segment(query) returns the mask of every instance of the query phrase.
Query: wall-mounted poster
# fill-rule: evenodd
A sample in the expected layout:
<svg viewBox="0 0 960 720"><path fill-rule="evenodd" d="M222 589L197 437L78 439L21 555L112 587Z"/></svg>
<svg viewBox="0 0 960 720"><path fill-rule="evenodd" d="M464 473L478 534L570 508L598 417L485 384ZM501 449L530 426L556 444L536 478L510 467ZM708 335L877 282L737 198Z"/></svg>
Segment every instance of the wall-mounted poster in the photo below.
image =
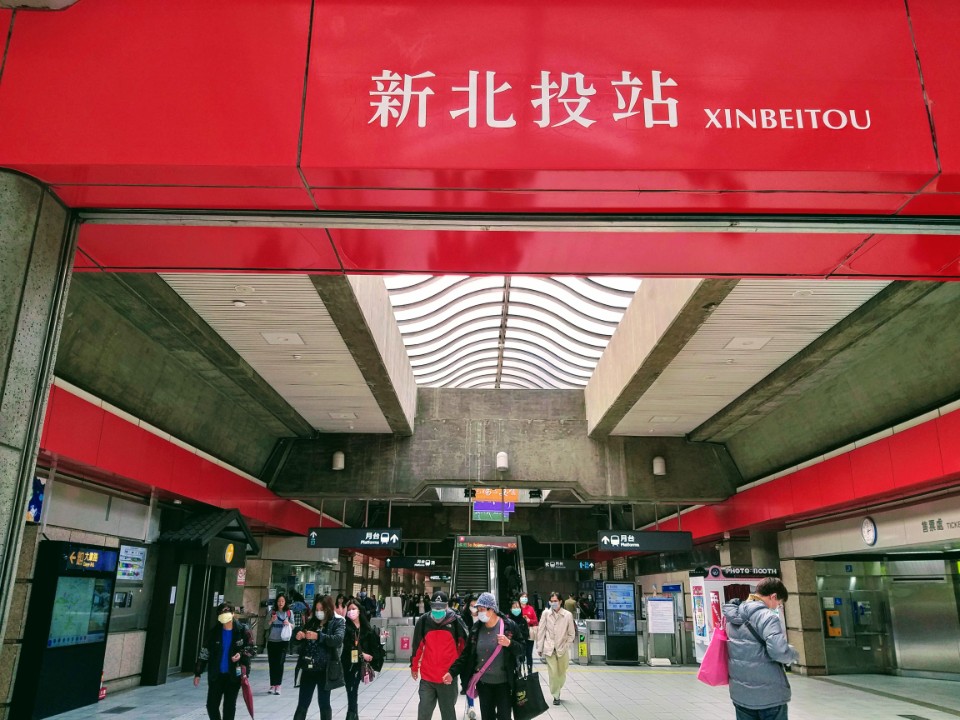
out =
<svg viewBox="0 0 960 720"><path fill-rule="evenodd" d="M144 578L147 548L136 546L121 545L119 549L119 558L117 572L117 581L127 581L142 582Z"/></svg>

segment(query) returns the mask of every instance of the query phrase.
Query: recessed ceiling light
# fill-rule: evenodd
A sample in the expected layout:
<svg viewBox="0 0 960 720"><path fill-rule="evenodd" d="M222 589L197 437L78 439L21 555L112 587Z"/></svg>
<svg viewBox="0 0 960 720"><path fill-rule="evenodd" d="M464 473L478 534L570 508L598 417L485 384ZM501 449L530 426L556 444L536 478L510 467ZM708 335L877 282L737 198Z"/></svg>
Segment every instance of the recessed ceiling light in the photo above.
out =
<svg viewBox="0 0 960 720"><path fill-rule="evenodd" d="M241 300L234 300L233 302L232 300L232 305L237 308L242 308L246 306L246 302Z"/></svg>
<svg viewBox="0 0 960 720"><path fill-rule="evenodd" d="M238 285L234 288L237 293L246 294L251 294L255 292L255 288L250 285Z"/></svg>
<svg viewBox="0 0 960 720"><path fill-rule="evenodd" d="M810 289L797 289L793 294L793 298L807 298L813 296L813 291Z"/></svg>
<svg viewBox="0 0 960 720"><path fill-rule="evenodd" d="M260 334L269 345L303 345L305 344L301 336L297 333L269 332L265 332Z"/></svg>
<svg viewBox="0 0 960 720"><path fill-rule="evenodd" d="M769 337L733 337L723 349L736 350L757 350L763 348L773 338Z"/></svg>
<svg viewBox="0 0 960 720"><path fill-rule="evenodd" d="M298 361L302 359L302 355L298 354L293 354L292 357L293 359Z"/></svg>

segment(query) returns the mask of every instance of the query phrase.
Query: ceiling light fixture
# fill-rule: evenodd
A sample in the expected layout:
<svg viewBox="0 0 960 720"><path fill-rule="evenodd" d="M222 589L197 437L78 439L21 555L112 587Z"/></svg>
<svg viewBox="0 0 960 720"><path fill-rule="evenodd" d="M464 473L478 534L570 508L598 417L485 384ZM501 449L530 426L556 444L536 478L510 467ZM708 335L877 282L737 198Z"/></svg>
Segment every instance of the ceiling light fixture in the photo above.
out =
<svg viewBox="0 0 960 720"><path fill-rule="evenodd" d="M246 302L241 300L234 300L233 302L232 300L232 305L237 308L242 308L246 306Z"/></svg>
<svg viewBox="0 0 960 720"><path fill-rule="evenodd" d="M251 294L255 292L255 288L250 285L238 285L234 288L236 292L243 294Z"/></svg>

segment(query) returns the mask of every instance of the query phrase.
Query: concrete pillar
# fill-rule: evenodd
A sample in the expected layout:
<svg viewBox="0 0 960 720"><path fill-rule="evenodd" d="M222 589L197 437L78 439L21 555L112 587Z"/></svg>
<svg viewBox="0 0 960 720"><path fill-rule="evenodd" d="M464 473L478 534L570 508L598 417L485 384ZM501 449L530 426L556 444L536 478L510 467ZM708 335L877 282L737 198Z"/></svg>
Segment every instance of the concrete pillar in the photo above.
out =
<svg viewBox="0 0 960 720"><path fill-rule="evenodd" d="M720 564L723 566L751 566L752 562L752 551L750 542L744 539L735 538L735 539L724 540L718 547L720 558Z"/></svg>
<svg viewBox="0 0 960 720"><path fill-rule="evenodd" d="M766 531L750 531L751 563L753 567L762 568L774 568L778 567L780 559L777 533Z"/></svg>
<svg viewBox="0 0 960 720"><path fill-rule="evenodd" d="M34 475L43 417L50 385L74 254L74 242L69 215L55 197L34 181L16 174L0 171L0 636L4 636L7 628L24 525L24 515ZM0 660L0 718L8 703L19 645L5 645Z"/></svg>
<svg viewBox="0 0 960 720"><path fill-rule="evenodd" d="M785 617L789 642L799 651L799 662L793 666L793 671L805 675L826 675L825 658L825 651L814 565L812 560L788 559L780 563L783 582L789 594L788 600L784 607Z"/></svg>

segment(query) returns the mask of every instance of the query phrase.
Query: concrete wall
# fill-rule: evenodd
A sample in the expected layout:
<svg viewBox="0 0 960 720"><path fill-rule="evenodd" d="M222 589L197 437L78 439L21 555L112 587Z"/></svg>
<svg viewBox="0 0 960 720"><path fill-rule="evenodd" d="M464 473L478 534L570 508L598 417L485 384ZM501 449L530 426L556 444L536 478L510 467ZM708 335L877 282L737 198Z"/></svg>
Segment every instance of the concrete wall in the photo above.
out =
<svg viewBox="0 0 960 720"><path fill-rule="evenodd" d="M528 487L573 489L585 500L607 501L653 500L684 503L722 500L731 494L740 477L722 445L690 443L680 438L591 438L587 435L584 394L579 390L525 391L422 389L418 392L417 432L411 437L348 435L322 436L316 440L296 441L270 489L281 495L305 498L358 497L378 499L415 497L435 485L458 485L502 482ZM347 458L345 471L330 471L332 453L341 449ZM510 459L510 471L498 474L494 460L498 451L506 451ZM669 471L667 476L652 475L652 458L664 456Z"/></svg>

